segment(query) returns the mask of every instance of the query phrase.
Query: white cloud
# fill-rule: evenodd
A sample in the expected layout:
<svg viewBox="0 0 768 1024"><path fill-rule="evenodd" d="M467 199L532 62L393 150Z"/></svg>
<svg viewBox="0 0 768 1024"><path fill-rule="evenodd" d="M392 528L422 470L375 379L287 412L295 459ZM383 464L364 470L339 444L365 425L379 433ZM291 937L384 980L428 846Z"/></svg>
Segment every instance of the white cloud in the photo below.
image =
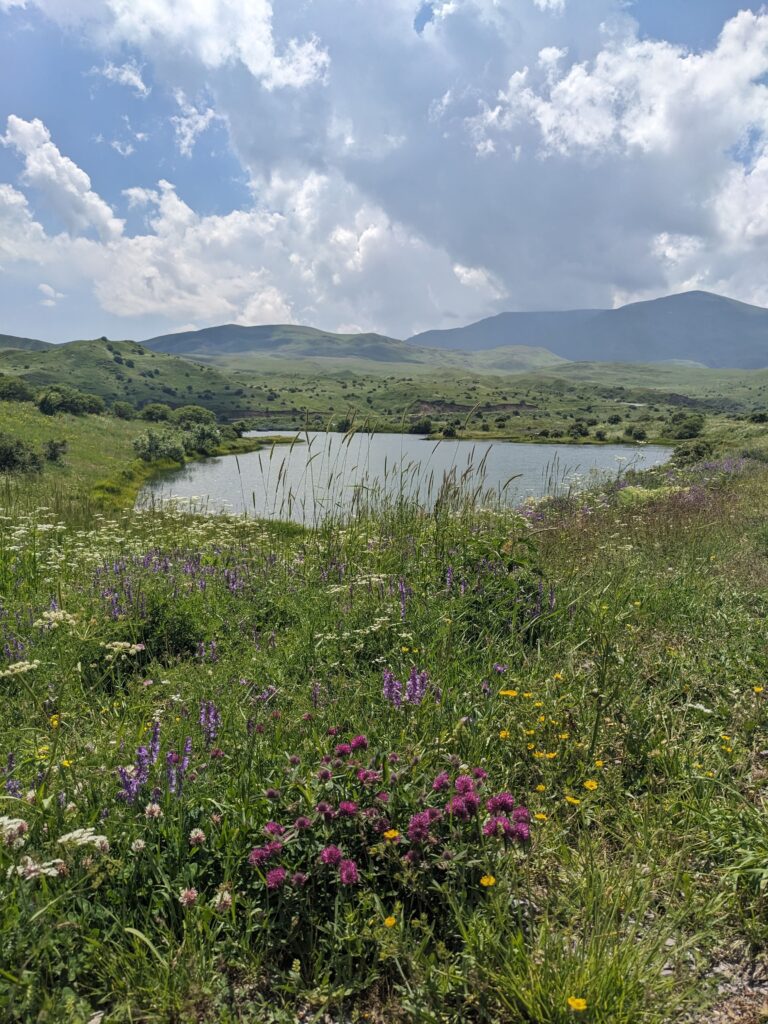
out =
<svg viewBox="0 0 768 1024"><path fill-rule="evenodd" d="M537 8L544 11L551 10L555 12L562 12L565 8L566 0L534 0L534 3Z"/></svg>
<svg viewBox="0 0 768 1024"><path fill-rule="evenodd" d="M182 90L176 90L175 99L181 110L181 114L172 116L170 120L173 125L178 148L182 155L191 157L194 145L199 135L205 131L217 116L213 108L198 109L188 101Z"/></svg>
<svg viewBox="0 0 768 1024"><path fill-rule="evenodd" d="M134 146L130 143L119 140L113 140L110 144L112 148L122 156L125 157L130 156L134 151Z"/></svg>
<svg viewBox="0 0 768 1024"><path fill-rule="evenodd" d="M116 218L108 204L92 190L89 176L70 159L62 155L51 139L50 132L40 120L26 121L14 115L9 115L6 132L0 139L4 145L12 147L26 159L21 179L24 184L33 186L44 196L47 203L62 220L70 232L75 233L92 227L103 240L119 236L124 223Z"/></svg>
<svg viewBox="0 0 768 1024"><path fill-rule="evenodd" d="M118 66L109 61L100 68L93 67L90 73L101 75L111 82L123 85L133 90L137 96L144 98L150 94L151 90L144 82L142 76L143 67L137 65L135 61L131 60Z"/></svg>
<svg viewBox="0 0 768 1024"><path fill-rule="evenodd" d="M190 55L211 70L240 62L267 89L301 88L324 78L329 64L329 57L315 36L303 39L290 38L281 49L276 45L273 32L273 10L270 0L29 0L58 22L87 30L94 39L114 45L127 44L156 58L170 52Z"/></svg>
<svg viewBox="0 0 768 1024"><path fill-rule="evenodd" d="M48 307L54 307L60 299L65 298L64 293L59 292L50 285L46 283L39 283L38 288L43 297L40 302L41 305Z"/></svg>

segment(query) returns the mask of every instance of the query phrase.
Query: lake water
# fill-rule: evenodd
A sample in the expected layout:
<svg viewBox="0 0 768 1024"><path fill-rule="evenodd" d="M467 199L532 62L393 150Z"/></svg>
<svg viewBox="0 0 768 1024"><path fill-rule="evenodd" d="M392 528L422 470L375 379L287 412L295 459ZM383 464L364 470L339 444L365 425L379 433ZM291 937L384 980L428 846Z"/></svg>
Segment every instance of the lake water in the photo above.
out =
<svg viewBox="0 0 768 1024"><path fill-rule="evenodd" d="M527 498L582 487L598 478L615 477L629 467L641 469L665 463L672 449L654 446L598 446L443 440L437 442L406 434L355 434L350 438L338 433L312 432L297 435L297 443L268 446L258 452L205 459L170 472L143 487L138 504L184 498L196 509L289 520L310 525L330 515L346 514L358 503L383 492L392 495L403 493L430 507L446 477L487 501L517 504ZM274 437L274 431L253 431L247 437Z"/></svg>

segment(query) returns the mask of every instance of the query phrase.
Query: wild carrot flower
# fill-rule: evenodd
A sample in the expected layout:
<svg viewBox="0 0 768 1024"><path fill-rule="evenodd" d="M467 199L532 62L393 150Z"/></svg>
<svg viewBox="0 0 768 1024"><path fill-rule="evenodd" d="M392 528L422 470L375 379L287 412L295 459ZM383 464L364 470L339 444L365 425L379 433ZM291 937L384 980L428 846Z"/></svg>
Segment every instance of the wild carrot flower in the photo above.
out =
<svg viewBox="0 0 768 1024"><path fill-rule="evenodd" d="M340 861L339 868L339 874L340 880L343 885L354 885L358 883L359 877L357 866L354 860L348 859Z"/></svg>

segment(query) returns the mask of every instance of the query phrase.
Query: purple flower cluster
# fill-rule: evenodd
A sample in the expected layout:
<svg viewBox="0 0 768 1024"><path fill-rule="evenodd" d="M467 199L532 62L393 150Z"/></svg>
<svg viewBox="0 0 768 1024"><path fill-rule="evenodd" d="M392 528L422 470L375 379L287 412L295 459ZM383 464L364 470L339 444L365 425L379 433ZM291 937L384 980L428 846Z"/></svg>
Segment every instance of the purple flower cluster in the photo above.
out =
<svg viewBox="0 0 768 1024"><path fill-rule="evenodd" d="M220 713L215 704L211 701L202 701L200 707L200 724L203 731L205 744L207 748L211 747L216 739L221 721Z"/></svg>

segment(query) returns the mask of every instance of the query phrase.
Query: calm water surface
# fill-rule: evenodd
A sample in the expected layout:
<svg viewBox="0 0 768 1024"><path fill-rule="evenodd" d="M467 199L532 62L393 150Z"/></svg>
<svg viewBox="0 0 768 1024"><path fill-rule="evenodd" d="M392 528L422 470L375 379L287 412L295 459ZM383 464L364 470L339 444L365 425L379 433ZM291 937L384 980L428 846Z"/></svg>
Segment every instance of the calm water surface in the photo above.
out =
<svg viewBox="0 0 768 1024"><path fill-rule="evenodd" d="M139 497L139 504L173 498L190 500L194 507L313 524L332 514L345 514L367 495L404 493L430 507L446 477L462 483L465 488L481 492L485 500L500 500L506 504L516 504L527 498L581 487L599 477L614 477L628 467L647 468L667 462L672 449L653 446L583 446L444 440L437 442L407 434L355 434L351 439L335 433L310 432L297 435L297 443L268 446L258 452L202 460L166 474L145 486ZM274 436L275 432L253 431L246 436Z"/></svg>

